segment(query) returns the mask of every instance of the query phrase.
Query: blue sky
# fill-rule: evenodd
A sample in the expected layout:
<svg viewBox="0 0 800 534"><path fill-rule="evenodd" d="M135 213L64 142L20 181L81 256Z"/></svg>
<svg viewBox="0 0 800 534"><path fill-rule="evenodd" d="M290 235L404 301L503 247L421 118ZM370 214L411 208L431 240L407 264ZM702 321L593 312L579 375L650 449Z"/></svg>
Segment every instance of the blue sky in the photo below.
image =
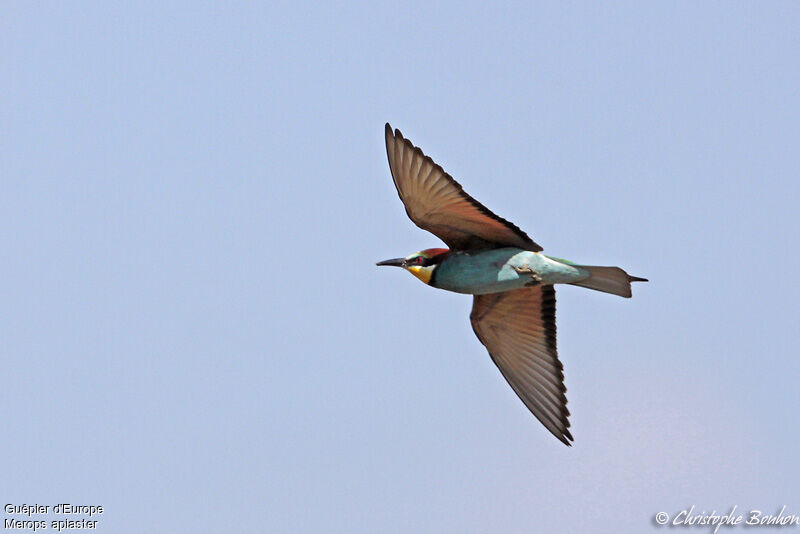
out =
<svg viewBox="0 0 800 534"><path fill-rule="evenodd" d="M138 2L132 4L3 2L0 11L0 338L3 366L0 494L6 503L103 504L100 528L108 532L501 532L640 532L656 528L651 519L658 511L754 509L800 513L798 377L800 137L800 9L796 3L452 3L248 4ZM652 282L636 286L631 301L570 286L558 290L559 350L565 368L575 447L563 447L532 417L503 380L469 327L470 298L428 288L403 272L375 267L374 262L441 244L408 221L391 182L382 139L385 121L400 129L489 208L519 225L550 254L589 264L618 265Z"/></svg>

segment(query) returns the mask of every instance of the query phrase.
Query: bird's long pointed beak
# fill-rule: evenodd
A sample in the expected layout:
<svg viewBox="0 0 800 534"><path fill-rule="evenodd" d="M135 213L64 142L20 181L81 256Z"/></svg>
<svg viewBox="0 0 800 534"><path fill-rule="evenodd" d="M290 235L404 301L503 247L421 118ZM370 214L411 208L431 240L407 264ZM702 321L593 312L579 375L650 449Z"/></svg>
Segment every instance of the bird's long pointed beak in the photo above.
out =
<svg viewBox="0 0 800 534"><path fill-rule="evenodd" d="M377 266L395 266L402 267L405 260L404 258L394 258L396 259L392 259L381 261L376 263Z"/></svg>

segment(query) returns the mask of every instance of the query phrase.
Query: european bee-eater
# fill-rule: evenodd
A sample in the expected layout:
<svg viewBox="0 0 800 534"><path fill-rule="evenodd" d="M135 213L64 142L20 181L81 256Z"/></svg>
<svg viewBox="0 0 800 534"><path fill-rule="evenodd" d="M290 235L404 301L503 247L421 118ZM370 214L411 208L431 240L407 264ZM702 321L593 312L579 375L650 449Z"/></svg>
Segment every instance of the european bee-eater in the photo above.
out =
<svg viewBox="0 0 800 534"><path fill-rule="evenodd" d="M383 261L376 264L402 267L427 285L454 292L474 295L470 319L475 333L510 386L536 418L563 443L569 446L573 438L569 430L568 411L562 364L557 355L555 314L556 304L554 284L570 284L630 298L631 282L648 280L629 275L619 267L586 266L542 254L543 249L514 224L496 215L464 191L461 186L428 156L386 123L385 138L390 169L397 191L409 217L417 226L438 236L450 249L431 248L400 258Z"/></svg>

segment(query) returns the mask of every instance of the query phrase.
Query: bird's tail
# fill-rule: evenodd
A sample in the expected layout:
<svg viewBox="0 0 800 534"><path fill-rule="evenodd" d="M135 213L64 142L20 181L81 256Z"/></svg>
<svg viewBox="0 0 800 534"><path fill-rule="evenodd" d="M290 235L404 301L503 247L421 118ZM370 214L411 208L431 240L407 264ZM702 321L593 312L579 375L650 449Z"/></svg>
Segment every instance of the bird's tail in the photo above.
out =
<svg viewBox="0 0 800 534"><path fill-rule="evenodd" d="M631 287L630 282L644 282L648 281L647 279L628 275L624 270L618 267L585 266L581 265L575 265L579 268L589 272L590 278L578 282L574 282L570 284L629 298L632 296Z"/></svg>

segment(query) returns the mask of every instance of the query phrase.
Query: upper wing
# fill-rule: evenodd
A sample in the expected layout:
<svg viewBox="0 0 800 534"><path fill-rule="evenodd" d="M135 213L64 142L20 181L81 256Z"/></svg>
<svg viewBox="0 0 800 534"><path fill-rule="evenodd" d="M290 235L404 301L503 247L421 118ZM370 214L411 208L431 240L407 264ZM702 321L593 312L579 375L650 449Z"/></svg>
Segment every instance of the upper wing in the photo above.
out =
<svg viewBox="0 0 800 534"><path fill-rule="evenodd" d="M563 367L557 356L555 313L555 291L553 285L539 285L507 292L474 296L473 307L470 318L474 331L511 387L533 414L560 440L568 446L573 439L569 429L567 402L565 394Z"/></svg>
<svg viewBox="0 0 800 534"><path fill-rule="evenodd" d="M417 226L431 232L440 238L453 250L502 246L511 246L537 252L543 249L514 224L496 215L464 191L460 185L429 157L403 137L399 129L393 132L388 122L385 128L386 146L391 171L396 188L410 218Z"/></svg>

